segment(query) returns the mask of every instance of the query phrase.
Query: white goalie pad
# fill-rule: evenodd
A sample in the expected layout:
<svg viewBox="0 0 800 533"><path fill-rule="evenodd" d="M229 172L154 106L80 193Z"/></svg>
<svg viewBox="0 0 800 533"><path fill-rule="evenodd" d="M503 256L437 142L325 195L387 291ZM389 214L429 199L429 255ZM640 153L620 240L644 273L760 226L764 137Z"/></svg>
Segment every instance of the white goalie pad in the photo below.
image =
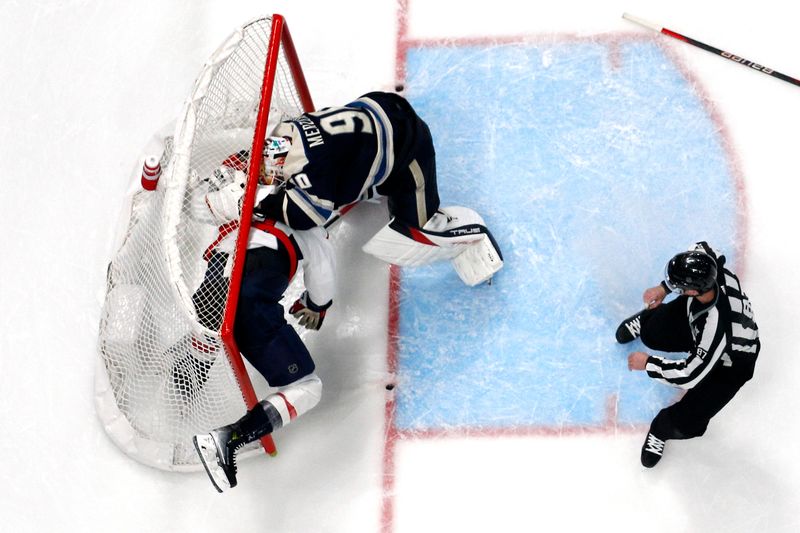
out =
<svg viewBox="0 0 800 533"><path fill-rule="evenodd" d="M401 266L421 266L448 259L452 261L454 268L464 283L473 286L487 280L503 266L501 255L482 219L476 212L468 208L455 206L440 209L421 229L409 226L395 219L391 221L363 246L363 251L389 263Z"/></svg>
<svg viewBox="0 0 800 533"><path fill-rule="evenodd" d="M362 247L363 251L385 262L401 266L417 266L430 264L440 260L450 259L463 252L464 247L448 246L440 246L430 240L424 232L416 228L411 228L393 220L377 233Z"/></svg>
<svg viewBox="0 0 800 533"><path fill-rule="evenodd" d="M503 262L502 257L498 248L492 239L488 234L484 234L479 242L472 244L462 253L451 260L453 266L462 281L469 286L474 286L489 280L497 272L503 267Z"/></svg>

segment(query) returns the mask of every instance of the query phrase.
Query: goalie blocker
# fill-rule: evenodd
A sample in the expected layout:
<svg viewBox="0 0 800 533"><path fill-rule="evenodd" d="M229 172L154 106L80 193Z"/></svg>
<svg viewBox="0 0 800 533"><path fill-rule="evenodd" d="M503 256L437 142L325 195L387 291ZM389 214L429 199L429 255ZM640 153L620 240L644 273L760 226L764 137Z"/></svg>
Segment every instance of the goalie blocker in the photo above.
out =
<svg viewBox="0 0 800 533"><path fill-rule="evenodd" d="M433 263L440 260L449 259L460 278L467 285L474 286L491 279L503 266L502 252L480 216L470 208L454 206L442 208L421 228L412 227L399 220L394 218L363 246L363 251L389 263L401 266L419 266Z"/></svg>

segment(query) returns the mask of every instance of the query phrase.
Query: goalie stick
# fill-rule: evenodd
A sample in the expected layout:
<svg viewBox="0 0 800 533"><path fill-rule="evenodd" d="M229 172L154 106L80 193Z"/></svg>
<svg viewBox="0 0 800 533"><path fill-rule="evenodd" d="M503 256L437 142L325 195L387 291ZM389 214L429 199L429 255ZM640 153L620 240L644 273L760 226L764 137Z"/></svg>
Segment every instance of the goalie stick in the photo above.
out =
<svg viewBox="0 0 800 533"><path fill-rule="evenodd" d="M653 23L623 12L623 18L639 25L682 41L742 65L792 84L800 87L800 79L794 78L752 61L706 44Z"/></svg>

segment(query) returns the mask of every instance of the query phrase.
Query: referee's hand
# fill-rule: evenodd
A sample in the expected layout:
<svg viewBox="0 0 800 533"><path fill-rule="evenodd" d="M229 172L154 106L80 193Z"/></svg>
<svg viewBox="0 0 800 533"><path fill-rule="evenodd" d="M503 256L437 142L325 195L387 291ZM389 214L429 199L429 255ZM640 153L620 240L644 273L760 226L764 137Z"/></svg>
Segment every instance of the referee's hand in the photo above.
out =
<svg viewBox="0 0 800 533"><path fill-rule="evenodd" d="M649 355L644 352L640 352L636 351L629 354L628 359L628 368L630 371L637 370L645 370L645 369Z"/></svg>

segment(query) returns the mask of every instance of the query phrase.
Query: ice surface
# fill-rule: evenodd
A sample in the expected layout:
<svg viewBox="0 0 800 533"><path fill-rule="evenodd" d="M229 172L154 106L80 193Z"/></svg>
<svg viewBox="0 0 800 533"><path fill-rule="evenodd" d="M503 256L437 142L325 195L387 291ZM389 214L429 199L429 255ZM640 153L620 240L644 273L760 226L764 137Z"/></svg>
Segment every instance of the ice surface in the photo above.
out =
<svg viewBox="0 0 800 533"><path fill-rule="evenodd" d="M620 19L625 10L798 77L796 7L770 0L746 11L718 2L677 1L633 7L616 0L569 0L543 7L534 3L408 0L402 25L394 2L187 2L108 3L76 1L4 2L0 26L0 101L4 231L0 289L3 323L0 344L0 418L4 423L1 513L3 531L278 531L282 532L467 531L797 531L800 469L795 453L798 367L794 303L800 295L794 230L797 226L799 89L672 40L665 41ZM342 276L336 301L321 332L306 335L324 384L322 404L276 436L280 456L243 462L239 487L220 497L203 474L170 474L133 463L109 441L93 411L92 388L105 267L128 177L147 138L176 114L203 62L232 28L267 9L287 16L318 107L341 104L363 92L393 86L399 30L409 96L432 126L441 162L440 183L445 204L462 203L480 210L500 240L509 261L492 286L464 289L448 267L402 271L399 322L390 320L388 268L358 250L386 220L383 205L362 205L335 230ZM670 444L659 468L647 472L638 465L640 425L673 391L624 371L624 352L609 342L615 322L638 304L638 292L656 277L669 253L699 237L690 230L703 232L732 254L756 313L765 346L754 377L700 439ZM545 340L537 323L574 325ZM533 341L544 346L547 358L515 353ZM396 425L385 426L387 399L396 401ZM400 328L395 351L387 336L392 324ZM704 210L698 222L673 210ZM487 344L503 357L488 358Z"/></svg>
<svg viewBox="0 0 800 533"><path fill-rule="evenodd" d="M656 42L599 38L590 42L585 39L498 44L493 42L412 48L409 52L407 95L431 126L437 146L441 198L446 203L470 205L482 213L505 255L506 266L491 288L471 289L462 285L447 267L404 271L400 345L401 381L398 424L416 429L444 426L530 427L567 430L610 423L645 424L675 393L667 387L656 387L643 374L629 380L619 362L627 352L608 332L641 306L641 292L660 281L666 260L696 240L708 240L734 259L738 240L736 176L730 173L715 125L702 100ZM615 420L608 421L608 401L615 402Z"/></svg>

